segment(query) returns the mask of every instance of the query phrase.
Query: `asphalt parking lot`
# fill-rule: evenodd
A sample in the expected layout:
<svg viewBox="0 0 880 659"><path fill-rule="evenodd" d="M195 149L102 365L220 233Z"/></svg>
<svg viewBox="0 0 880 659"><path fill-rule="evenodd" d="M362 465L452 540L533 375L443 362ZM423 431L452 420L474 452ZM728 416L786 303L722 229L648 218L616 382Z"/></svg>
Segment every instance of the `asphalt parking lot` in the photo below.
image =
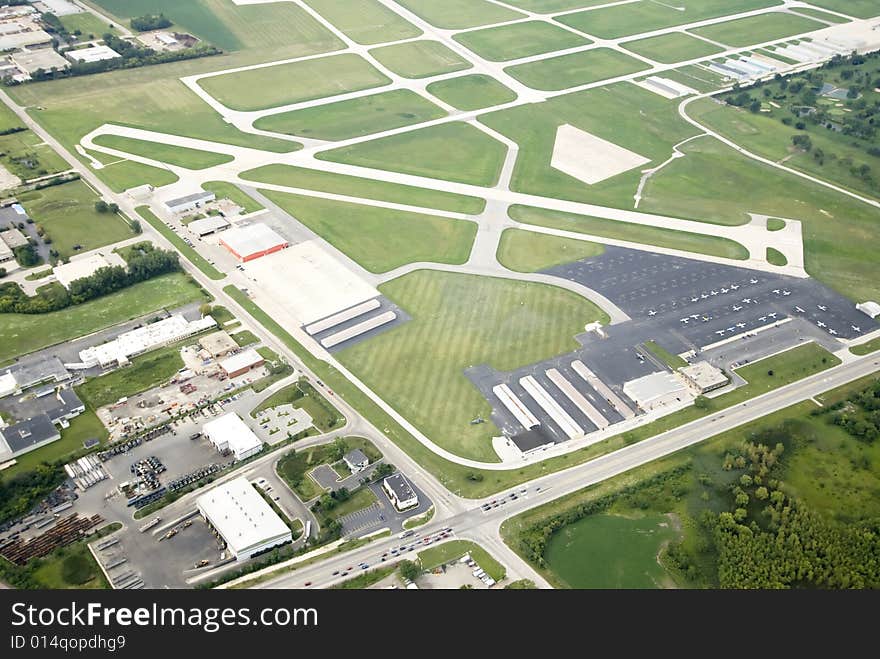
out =
<svg viewBox="0 0 880 659"><path fill-rule="evenodd" d="M411 517L423 514L431 507L432 503L426 495L410 481L410 484L418 495L419 505L406 511L400 512L392 505L380 482L368 485L378 499L372 506L340 518L345 536L354 535L360 536L382 528L388 528L394 533L401 531L405 520Z"/></svg>

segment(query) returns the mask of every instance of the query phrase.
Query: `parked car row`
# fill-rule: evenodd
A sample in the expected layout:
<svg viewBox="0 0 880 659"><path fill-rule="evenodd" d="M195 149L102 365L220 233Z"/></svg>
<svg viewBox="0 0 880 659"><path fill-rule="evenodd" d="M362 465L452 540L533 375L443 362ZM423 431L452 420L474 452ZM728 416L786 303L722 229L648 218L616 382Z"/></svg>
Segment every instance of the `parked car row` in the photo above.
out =
<svg viewBox="0 0 880 659"><path fill-rule="evenodd" d="M169 491L176 491L211 475L220 471L221 467L216 464L210 464L174 480L170 481L167 486Z"/></svg>

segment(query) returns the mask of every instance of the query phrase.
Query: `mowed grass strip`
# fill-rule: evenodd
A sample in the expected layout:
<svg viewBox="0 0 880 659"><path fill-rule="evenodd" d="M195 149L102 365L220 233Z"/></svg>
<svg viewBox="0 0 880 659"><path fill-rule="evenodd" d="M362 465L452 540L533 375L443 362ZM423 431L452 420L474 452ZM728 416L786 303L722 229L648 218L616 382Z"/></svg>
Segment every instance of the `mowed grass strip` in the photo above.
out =
<svg viewBox="0 0 880 659"><path fill-rule="evenodd" d="M392 82L360 56L350 53L282 64L204 78L197 83L207 92L230 109L241 111L252 111L270 108L372 88Z"/></svg>
<svg viewBox="0 0 880 659"><path fill-rule="evenodd" d="M520 222L613 239L733 259L744 260L748 258L748 252L745 247L731 240L708 235L702 235L656 227L635 224L519 205L510 206L509 213L511 218Z"/></svg>
<svg viewBox="0 0 880 659"><path fill-rule="evenodd" d="M546 235L518 229L507 229L502 234L497 254L498 261L508 269L520 272L536 272L559 265L599 255L604 252L604 245L592 242Z"/></svg>
<svg viewBox="0 0 880 659"><path fill-rule="evenodd" d="M529 21L465 32L454 36L455 40L485 59L493 61L506 61L582 46L591 43L588 39L557 26L541 21Z"/></svg>
<svg viewBox="0 0 880 659"><path fill-rule="evenodd" d="M140 283L106 296L58 311L45 314L0 314L0 361L18 357L39 349L101 330L107 327L165 308L169 309L205 299L203 292L186 274L172 273Z"/></svg>
<svg viewBox="0 0 880 659"><path fill-rule="evenodd" d="M314 9L350 38L359 44L368 45L416 37L422 34L421 30L395 12L375 0L346 0L342 3L338 0L306 0L306 4Z"/></svg>
<svg viewBox="0 0 880 659"><path fill-rule="evenodd" d="M435 82L428 85L426 89L431 94L459 110L466 111L471 111L508 103L516 100L517 94L490 76L482 74L472 74Z"/></svg>
<svg viewBox="0 0 880 659"><path fill-rule="evenodd" d="M160 187L174 183L179 180L178 176L169 170L144 164L95 151L88 151L89 155L106 165L103 168L94 172L115 192L120 192L149 183L154 187Z"/></svg>
<svg viewBox="0 0 880 659"><path fill-rule="evenodd" d="M371 272L385 272L409 263L426 261L461 265L467 260L477 229L477 223L428 215L278 192L261 191L267 197L316 233Z"/></svg>
<svg viewBox="0 0 880 659"><path fill-rule="evenodd" d="M625 49L653 60L660 63L667 64L709 56L724 51L721 47L696 38L684 33L672 33L664 35L632 41L622 44Z"/></svg>
<svg viewBox="0 0 880 659"><path fill-rule="evenodd" d="M797 13L811 18L815 18L819 20L834 24L839 24L849 22L848 18L827 12L807 7L794 7L793 11Z"/></svg>
<svg viewBox="0 0 880 659"><path fill-rule="evenodd" d="M441 2L434 0L396 0L396 2L436 27L453 30L462 29L523 18L524 14L484 0L445 0Z"/></svg>
<svg viewBox="0 0 880 659"><path fill-rule="evenodd" d="M587 34L606 39L613 39L691 23L699 21L784 4L779 0L701 0L697 2L662 3L642 1L606 7L560 16L556 20Z"/></svg>
<svg viewBox="0 0 880 659"><path fill-rule="evenodd" d="M428 40L420 40L372 49L370 53L382 64L393 72L405 77L415 79L435 76L471 68L472 64L440 42Z"/></svg>
<svg viewBox="0 0 880 659"><path fill-rule="evenodd" d="M400 89L299 110L267 116L256 121L254 125L258 129L287 134L332 141L353 138L441 118L447 113L438 106L411 90Z"/></svg>
<svg viewBox="0 0 880 659"><path fill-rule="evenodd" d="M317 157L320 159L385 170L482 186L491 186L497 182L507 153L507 147L473 125L461 122L450 122L319 153Z"/></svg>
<svg viewBox="0 0 880 659"><path fill-rule="evenodd" d="M489 420L492 407L464 375L464 368L486 363L500 370L509 370L577 348L574 336L582 331L584 324L596 320L607 322L608 316L592 303L571 292L551 286L495 278L430 271L417 271L382 285L379 290L412 315L412 320L367 341L341 351L337 357L399 412L441 446L462 456L484 461L498 461L490 440L499 433L493 423L470 425L477 415Z"/></svg>
<svg viewBox="0 0 880 659"><path fill-rule="evenodd" d="M804 17L789 13L777 12L768 13L703 27L691 30L694 34L735 47L742 47L787 37L824 28L826 24Z"/></svg>
<svg viewBox="0 0 880 659"><path fill-rule="evenodd" d="M207 191L214 192L218 199L226 198L241 207L246 215L263 209L263 206L241 190L236 186L230 183L218 181L203 183L202 188Z"/></svg>
<svg viewBox="0 0 880 659"><path fill-rule="evenodd" d="M810 4L842 13L859 18L869 18L880 15L880 5L874 0L811 0Z"/></svg>
<svg viewBox="0 0 880 659"><path fill-rule="evenodd" d="M545 91L557 91L638 72L650 68L647 64L614 50L607 48L599 48L507 67L505 71L524 84L535 89Z"/></svg>
<svg viewBox="0 0 880 659"><path fill-rule="evenodd" d="M506 0L505 4L521 9L538 13L551 13L575 9L586 8L598 5L609 4L608 0Z"/></svg>
<svg viewBox="0 0 880 659"><path fill-rule="evenodd" d="M418 552L418 558L422 569L427 571L439 566L447 564L457 560L468 553L475 562L495 581L500 581L506 576L506 569L484 549L474 542L467 540L450 540Z"/></svg>
<svg viewBox="0 0 880 659"><path fill-rule="evenodd" d="M230 162L235 158L229 155L211 152L189 148L115 135L99 135L93 140L96 144L134 155L193 170L198 170Z"/></svg>
<svg viewBox="0 0 880 659"><path fill-rule="evenodd" d="M21 194L18 198L34 222L43 227L52 241L51 245L64 259L80 251L88 251L126 239L135 235L128 223L118 214L97 212L94 206L99 198L83 181L73 181L67 183ZM74 245L81 245L80 250L74 250Z"/></svg>

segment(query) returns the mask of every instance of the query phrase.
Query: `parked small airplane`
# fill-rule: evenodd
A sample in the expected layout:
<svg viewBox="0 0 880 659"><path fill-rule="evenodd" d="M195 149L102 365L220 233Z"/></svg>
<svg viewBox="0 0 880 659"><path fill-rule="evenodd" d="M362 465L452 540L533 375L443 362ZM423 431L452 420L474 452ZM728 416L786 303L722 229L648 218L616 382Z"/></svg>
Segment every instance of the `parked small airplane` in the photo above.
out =
<svg viewBox="0 0 880 659"><path fill-rule="evenodd" d="M650 310L648 313L649 316L655 316L657 312L654 310Z"/></svg>
<svg viewBox="0 0 880 659"><path fill-rule="evenodd" d="M742 310L744 308L741 306L737 306L735 305L732 307L734 312L738 312Z"/></svg>
<svg viewBox="0 0 880 659"><path fill-rule="evenodd" d="M805 310L802 308L798 306L796 306L795 309L798 313L805 313Z"/></svg>
<svg viewBox="0 0 880 659"><path fill-rule="evenodd" d="M853 325L851 326L852 330L857 333L860 333L861 331L860 327Z"/></svg>
<svg viewBox="0 0 880 659"><path fill-rule="evenodd" d="M827 310L827 306L821 305L817 305L817 308L821 311L826 312Z"/></svg>

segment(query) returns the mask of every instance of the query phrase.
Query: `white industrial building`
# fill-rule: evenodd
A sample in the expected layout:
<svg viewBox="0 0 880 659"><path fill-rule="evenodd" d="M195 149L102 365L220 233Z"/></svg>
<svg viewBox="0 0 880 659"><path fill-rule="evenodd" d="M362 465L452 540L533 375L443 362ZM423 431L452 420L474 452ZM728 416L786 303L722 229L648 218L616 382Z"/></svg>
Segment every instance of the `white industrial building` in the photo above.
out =
<svg viewBox="0 0 880 659"><path fill-rule="evenodd" d="M685 402L691 400L693 396L686 385L673 374L665 371L647 375L624 384L624 393L646 412L660 408Z"/></svg>
<svg viewBox="0 0 880 659"><path fill-rule="evenodd" d="M220 244L224 247L240 262L246 262L277 252L289 246L288 241L271 228L263 224L252 224L247 226L234 228L223 233L220 239Z"/></svg>
<svg viewBox="0 0 880 659"><path fill-rule="evenodd" d="M260 452L263 447L262 442L240 418L236 413L230 413L208 423L203 426L203 433L221 453L228 451L232 453L237 460L244 460Z"/></svg>
<svg viewBox="0 0 880 659"><path fill-rule="evenodd" d="M122 56L107 45L96 45L87 48L72 50L66 53L67 57L78 62L89 63L118 58Z"/></svg>
<svg viewBox="0 0 880 659"><path fill-rule="evenodd" d="M203 237L229 228L230 224L226 219L220 216L209 216L209 217L191 222L187 225L187 229L196 236Z"/></svg>
<svg viewBox="0 0 880 659"><path fill-rule="evenodd" d="M181 340L216 326L216 322L210 315L195 321L188 321L181 315L175 315L168 318L122 334L112 341L80 351L79 354L82 364L70 365L71 368L87 368L95 366L107 367L126 364L132 356Z"/></svg>
<svg viewBox="0 0 880 659"><path fill-rule="evenodd" d="M723 387L727 385L729 381L727 375L720 369L705 361L700 361L679 369L680 375L684 378L686 383L699 394L703 394Z"/></svg>
<svg viewBox="0 0 880 659"><path fill-rule="evenodd" d="M86 257L73 260L66 264L56 266L53 270L56 280L68 290L73 281L90 276L100 269L106 267L116 266L125 267L125 262L123 258L115 253L111 253L106 256L99 254L94 254Z"/></svg>
<svg viewBox="0 0 880 659"><path fill-rule="evenodd" d="M874 301L867 301L856 305L857 309L872 318L875 318L880 315L880 304Z"/></svg>
<svg viewBox="0 0 880 659"><path fill-rule="evenodd" d="M205 520L216 530L226 543L228 551L239 561L247 559L257 554L292 541L292 533L288 526L262 497L245 477L240 477L212 489L198 498L196 502L198 510Z"/></svg>
<svg viewBox="0 0 880 659"><path fill-rule="evenodd" d="M220 367L227 377L234 378L264 364L266 360L253 348L248 348L226 358L219 363Z"/></svg>
<svg viewBox="0 0 880 659"><path fill-rule="evenodd" d="M210 203L216 199L216 195L212 192L205 191L201 191L192 194L177 198L168 200L164 202L165 207L171 214L183 213L201 208L205 204Z"/></svg>
<svg viewBox="0 0 880 659"><path fill-rule="evenodd" d="M396 509L400 511L417 506L419 502L417 494L403 475L398 472L384 479L383 484L383 488Z"/></svg>

